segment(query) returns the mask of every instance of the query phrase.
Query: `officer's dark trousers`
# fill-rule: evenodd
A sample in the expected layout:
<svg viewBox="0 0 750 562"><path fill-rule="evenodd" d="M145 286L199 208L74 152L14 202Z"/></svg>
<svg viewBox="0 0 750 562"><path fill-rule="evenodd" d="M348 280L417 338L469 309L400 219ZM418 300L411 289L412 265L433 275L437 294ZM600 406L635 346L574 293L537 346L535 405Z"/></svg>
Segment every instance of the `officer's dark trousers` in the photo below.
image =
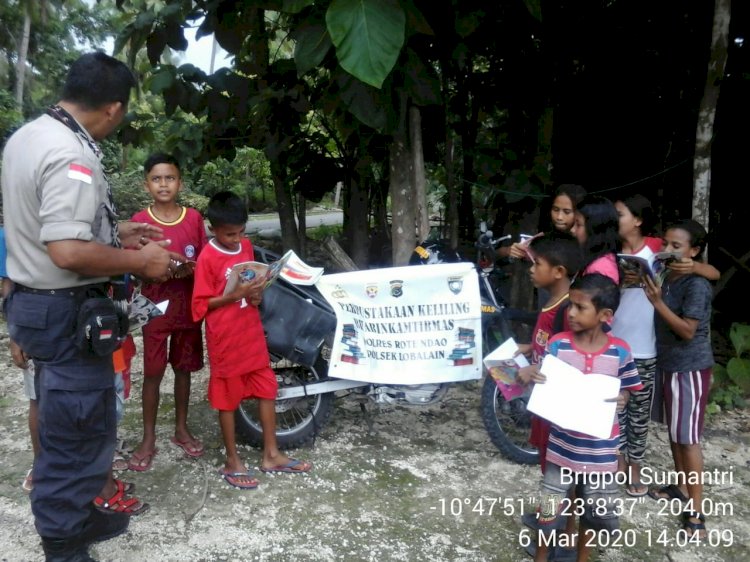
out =
<svg viewBox="0 0 750 562"><path fill-rule="evenodd" d="M72 341L79 301L75 297L14 292L6 304L10 335L28 355L34 359L38 370L37 393L39 412L40 451L33 468L34 489L31 494L31 504L39 536L53 538L70 538L81 532L91 502L101 492L110 470L115 446L116 426L113 364L111 356L100 357L78 350Z"/></svg>

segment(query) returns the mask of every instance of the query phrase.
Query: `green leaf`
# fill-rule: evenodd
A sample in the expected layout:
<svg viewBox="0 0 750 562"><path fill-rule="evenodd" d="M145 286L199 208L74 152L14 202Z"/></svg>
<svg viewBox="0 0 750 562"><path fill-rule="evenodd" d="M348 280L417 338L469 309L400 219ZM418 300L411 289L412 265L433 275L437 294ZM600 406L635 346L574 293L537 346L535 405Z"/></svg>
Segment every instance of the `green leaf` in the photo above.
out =
<svg viewBox="0 0 750 562"><path fill-rule="evenodd" d="M408 48L407 55L406 66L404 70L405 78L405 87L408 94L414 103L421 106L432 105L436 105L441 103L441 98L440 81L433 68L422 61L414 50Z"/></svg>
<svg viewBox="0 0 750 562"><path fill-rule="evenodd" d="M750 350L750 325L739 323L733 323L730 328L729 337L733 344L737 356L739 357L746 351Z"/></svg>
<svg viewBox="0 0 750 562"><path fill-rule="evenodd" d="M153 74L147 82L147 85L151 92L155 94L160 94L165 91L173 85L175 78L174 67L161 67L161 68Z"/></svg>
<svg viewBox="0 0 750 562"><path fill-rule="evenodd" d="M130 40L134 32L134 28L132 24L127 24L117 36L114 43L113 54L116 55L120 53L125 46Z"/></svg>
<svg viewBox="0 0 750 562"><path fill-rule="evenodd" d="M298 13L306 7L313 4L313 0L283 0L282 12L294 14Z"/></svg>
<svg viewBox="0 0 750 562"><path fill-rule="evenodd" d="M527 9L532 16L538 21L542 21L542 17L541 0L524 0Z"/></svg>
<svg viewBox="0 0 750 562"><path fill-rule="evenodd" d="M405 11L407 24L406 27L410 35L418 34L435 35L434 31L429 24L420 10L415 6L413 2L406 2L402 5Z"/></svg>
<svg viewBox="0 0 750 562"><path fill-rule="evenodd" d="M714 390L719 388L729 382L729 377L725 366L718 364L714 364L712 371L712 380L711 389Z"/></svg>
<svg viewBox="0 0 750 562"><path fill-rule="evenodd" d="M156 66L159 62L162 53L167 43L167 34L163 27L156 27L147 39L147 56L152 66Z"/></svg>
<svg viewBox="0 0 750 562"><path fill-rule="evenodd" d="M481 24L482 21L485 16L484 12L480 11L475 11L456 17L455 24L454 24L456 32L460 37L464 38L474 33Z"/></svg>
<svg viewBox="0 0 750 562"><path fill-rule="evenodd" d="M295 43L294 59L297 69L297 75L301 77L314 68L321 64L332 45L331 39L325 26L321 23L315 23L310 25L302 24L295 33L296 45Z"/></svg>
<svg viewBox="0 0 750 562"><path fill-rule="evenodd" d="M750 360L736 357L731 359L730 359L727 365L727 373L732 382L741 388L744 393L750 394Z"/></svg>
<svg viewBox="0 0 750 562"><path fill-rule="evenodd" d="M191 64L187 63L178 67L178 71L184 80L192 82L205 82L207 77L205 72L199 68Z"/></svg>
<svg viewBox="0 0 750 562"><path fill-rule="evenodd" d="M170 48L180 51L186 51L188 46L188 42L184 35L184 31L182 27L175 22L170 22L166 28L166 41Z"/></svg>
<svg viewBox="0 0 750 562"><path fill-rule="evenodd" d="M384 109L385 105L380 95L380 91L361 82L345 72L339 72L337 79L340 97L351 113L363 123L378 131L385 128L387 121L387 116Z"/></svg>
<svg viewBox="0 0 750 562"><path fill-rule="evenodd" d="M155 15L152 11L149 10L141 12L135 19L134 26L136 30L150 29L152 25L155 20Z"/></svg>
<svg viewBox="0 0 750 562"><path fill-rule="evenodd" d="M332 41L335 46L340 65L348 72L363 82L377 88L381 87L384 81L395 65L404 42L405 32L405 15L398 0L333 0L326 13L326 24Z"/></svg>

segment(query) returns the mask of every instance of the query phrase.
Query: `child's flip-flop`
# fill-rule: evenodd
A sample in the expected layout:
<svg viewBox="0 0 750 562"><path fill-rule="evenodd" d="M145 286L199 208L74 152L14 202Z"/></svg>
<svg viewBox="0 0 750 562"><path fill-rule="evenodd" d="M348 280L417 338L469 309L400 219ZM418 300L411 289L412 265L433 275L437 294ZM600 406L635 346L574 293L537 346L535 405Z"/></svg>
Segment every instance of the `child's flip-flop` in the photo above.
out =
<svg viewBox="0 0 750 562"><path fill-rule="evenodd" d="M223 470L219 470L219 473L227 483L236 488L241 489L256 489L259 483L257 479L254 478L252 472L248 471L244 472L226 472Z"/></svg>
<svg viewBox="0 0 750 562"><path fill-rule="evenodd" d="M154 449L151 453L140 454L134 451L128 463L128 469L132 471L142 472L150 469L152 465L153 460L159 449Z"/></svg>
<svg viewBox="0 0 750 562"><path fill-rule="evenodd" d="M312 464L306 461L302 461L292 458L291 457L287 463L282 464L267 468L261 466L260 471L266 473L308 473L312 468Z"/></svg>
<svg viewBox="0 0 750 562"><path fill-rule="evenodd" d="M198 458L204 455L204 448L203 444L196 440L192 441L191 440L179 441L174 435L171 439L171 442L178 447L181 448L186 455L192 458Z"/></svg>
<svg viewBox="0 0 750 562"><path fill-rule="evenodd" d="M684 494L679 487L673 484L667 485L658 488L653 488L648 491L648 495L654 499L658 500L661 499L671 500L676 499L682 502L687 502L688 498Z"/></svg>
<svg viewBox="0 0 750 562"><path fill-rule="evenodd" d="M22 483L22 489L27 492L31 492L33 489L33 468L28 470L28 471Z"/></svg>

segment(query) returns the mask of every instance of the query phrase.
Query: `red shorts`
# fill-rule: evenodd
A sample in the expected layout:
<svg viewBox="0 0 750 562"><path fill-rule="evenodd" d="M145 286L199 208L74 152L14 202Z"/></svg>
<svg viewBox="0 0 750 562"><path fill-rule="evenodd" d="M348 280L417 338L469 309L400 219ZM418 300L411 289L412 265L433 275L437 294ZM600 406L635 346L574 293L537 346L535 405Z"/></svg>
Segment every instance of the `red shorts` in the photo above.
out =
<svg viewBox="0 0 750 562"><path fill-rule="evenodd" d="M237 409L242 400L251 398L275 400L277 393L278 385L274 371L268 366L246 374L228 378L210 377L208 389L208 398L211 405L214 409L225 411L232 411Z"/></svg>
<svg viewBox="0 0 750 562"><path fill-rule="evenodd" d="M192 372L200 370L203 366L203 341L200 326L183 329L161 328L145 325L143 329L144 377L160 377L164 374L167 364L170 363L175 371Z"/></svg>
<svg viewBox="0 0 750 562"><path fill-rule="evenodd" d="M529 440L530 445L537 447L539 454L541 469L542 473L545 474L546 462L546 454L550 433L551 425L549 421L533 414L531 414L531 432Z"/></svg>

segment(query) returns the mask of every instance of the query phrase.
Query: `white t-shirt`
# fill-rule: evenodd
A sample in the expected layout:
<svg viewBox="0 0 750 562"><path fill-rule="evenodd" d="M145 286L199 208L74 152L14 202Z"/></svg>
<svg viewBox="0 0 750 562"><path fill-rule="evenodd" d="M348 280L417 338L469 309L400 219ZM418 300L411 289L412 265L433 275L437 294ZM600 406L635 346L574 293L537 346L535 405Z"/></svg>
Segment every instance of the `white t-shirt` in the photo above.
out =
<svg viewBox="0 0 750 562"><path fill-rule="evenodd" d="M654 323L654 309L647 297L643 288L638 287L622 288L620 304L615 314L611 326L613 335L626 341L630 346L634 359L648 359L656 357L656 345ZM645 243L643 248L633 255L647 259L655 254Z"/></svg>

